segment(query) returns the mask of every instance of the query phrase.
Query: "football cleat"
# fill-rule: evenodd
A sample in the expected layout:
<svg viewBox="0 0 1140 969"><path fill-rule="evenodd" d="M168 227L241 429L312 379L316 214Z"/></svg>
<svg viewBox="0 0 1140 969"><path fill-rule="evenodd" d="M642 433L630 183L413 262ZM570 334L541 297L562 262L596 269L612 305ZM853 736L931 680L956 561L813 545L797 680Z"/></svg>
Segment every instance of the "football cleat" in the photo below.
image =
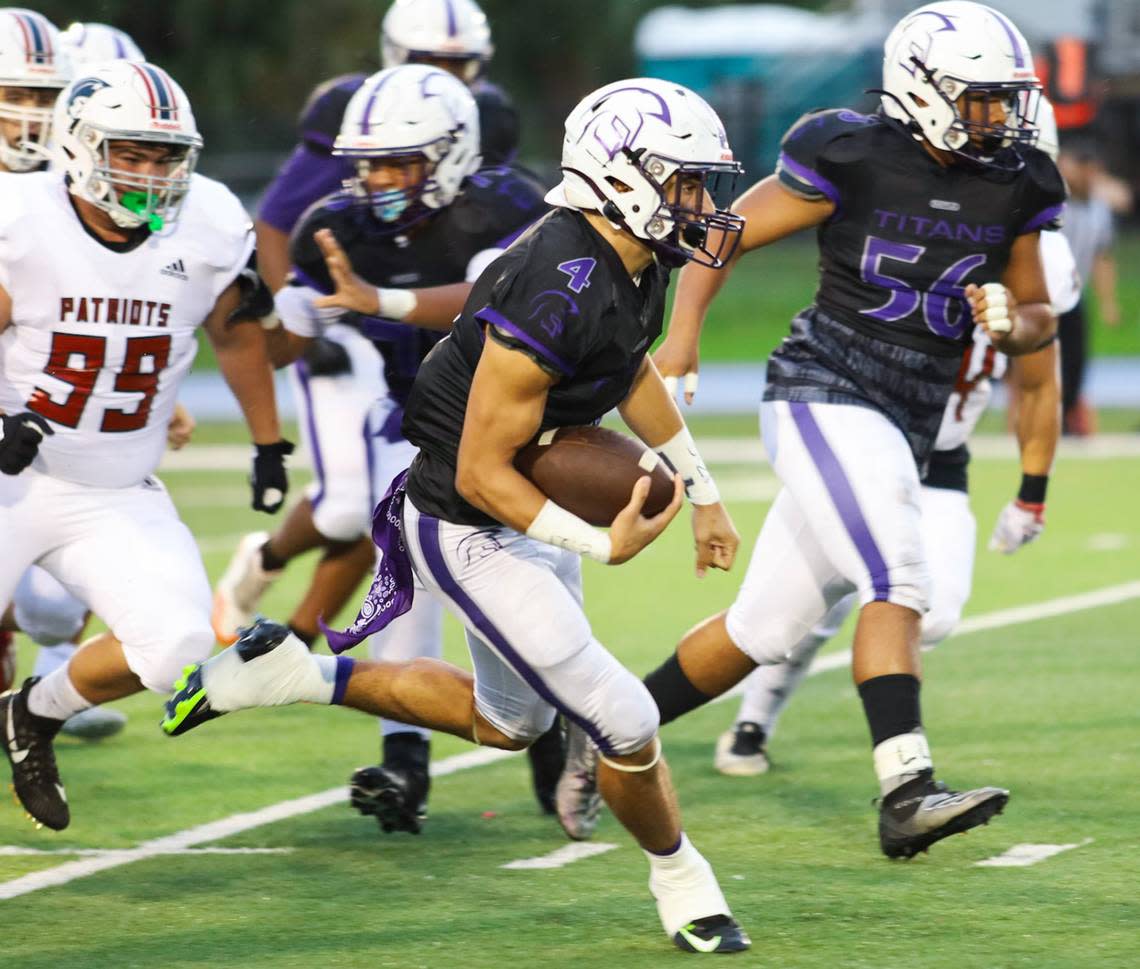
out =
<svg viewBox="0 0 1140 969"><path fill-rule="evenodd" d="M230 645L236 641L242 628L250 625L254 618L260 600L276 580L283 574L283 570L267 571L262 567L261 550L270 537L267 532L254 532L243 536L215 590L211 620L212 628L219 643Z"/></svg>
<svg viewBox="0 0 1140 969"><path fill-rule="evenodd" d="M76 714L64 721L61 734L86 740L99 740L115 735L123 730L127 721L127 716L117 710L99 706L95 706Z"/></svg>
<svg viewBox="0 0 1140 969"><path fill-rule="evenodd" d="M961 792L951 790L943 783L934 781L930 771L925 771L884 797L880 804L879 834L882 851L889 858L910 858L942 839L986 823L1003 810L1009 799L1009 791L1001 788L987 787Z"/></svg>
<svg viewBox="0 0 1140 969"><path fill-rule="evenodd" d="M587 840L593 835L598 823L602 801L597 782L598 750L582 728L572 723L567 723L565 765L555 790L555 804L559 822L566 834L573 840Z"/></svg>
<svg viewBox="0 0 1140 969"><path fill-rule="evenodd" d="M768 772L770 765L765 746L766 736L762 727L757 723L746 721L735 724L734 729L725 732L717 740L714 765L720 773L730 776L757 776Z"/></svg>
<svg viewBox="0 0 1140 969"><path fill-rule="evenodd" d="M674 944L683 951L698 953L728 953L746 951L751 947L750 937L731 916L722 914L699 919L685 925L673 935Z"/></svg>
<svg viewBox="0 0 1140 969"><path fill-rule="evenodd" d="M431 779L426 771L385 766L368 766L357 769L350 778L350 804L363 815L376 817L383 832L404 831L419 835L427 815L427 798Z"/></svg>
<svg viewBox="0 0 1140 969"><path fill-rule="evenodd" d="M66 795L57 767L52 742L64 721L34 715L28 707L28 696L32 687L40 680L36 676L26 680L19 691L11 691L0 696L0 725L6 754L11 765L14 789L19 801L35 822L55 830L62 830L69 826L70 814Z"/></svg>
<svg viewBox="0 0 1140 969"><path fill-rule="evenodd" d="M536 740L527 750L534 793L543 815L557 815L556 795L557 786L566 762L565 739L561 718L557 716L550 729Z"/></svg>
<svg viewBox="0 0 1140 969"><path fill-rule="evenodd" d="M174 685L174 694L167 700L161 727L167 735L178 736L227 712L252 707L288 704L305 698L298 688L310 670L313 658L307 647L285 626L260 618L251 627L241 630L237 643L206 661L185 667L181 678Z"/></svg>

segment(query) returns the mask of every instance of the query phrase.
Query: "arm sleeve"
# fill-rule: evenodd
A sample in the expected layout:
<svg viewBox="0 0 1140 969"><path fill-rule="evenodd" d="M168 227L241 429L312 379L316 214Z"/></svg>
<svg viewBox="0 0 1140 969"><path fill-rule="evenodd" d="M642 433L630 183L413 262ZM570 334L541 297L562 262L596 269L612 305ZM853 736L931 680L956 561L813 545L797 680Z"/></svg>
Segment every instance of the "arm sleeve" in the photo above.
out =
<svg viewBox="0 0 1140 969"><path fill-rule="evenodd" d="M847 111L825 110L807 113L789 130L782 141L776 171L781 184L793 194L814 201L828 199L836 205L840 205L840 190L833 180L823 173L820 158L826 148L837 138L849 132L854 125L866 123L866 117Z"/></svg>
<svg viewBox="0 0 1140 969"><path fill-rule="evenodd" d="M500 342L511 341L529 350L529 354L545 368L562 377L572 376L594 346L602 308L597 305L598 296L588 301L592 290L600 291L608 287L600 284L575 293L567 287L573 276L551 264L543 266L540 254L533 253L524 263L503 273L492 289L487 304L473 313L475 319L495 329Z"/></svg>

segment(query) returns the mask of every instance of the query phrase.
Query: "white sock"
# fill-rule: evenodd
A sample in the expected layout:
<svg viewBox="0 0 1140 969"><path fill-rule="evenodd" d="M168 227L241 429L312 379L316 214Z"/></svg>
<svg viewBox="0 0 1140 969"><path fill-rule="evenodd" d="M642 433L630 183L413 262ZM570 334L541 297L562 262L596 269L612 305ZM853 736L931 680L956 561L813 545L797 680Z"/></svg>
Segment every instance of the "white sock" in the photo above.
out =
<svg viewBox="0 0 1140 969"><path fill-rule="evenodd" d="M49 646L41 645L37 652L32 675L44 678L62 666L66 665L78 648L77 644L72 642L67 642Z"/></svg>
<svg viewBox="0 0 1140 969"><path fill-rule="evenodd" d="M342 693L353 662L347 658L313 654L298 637L290 633L283 642L272 650L247 662L242 660L235 646L225 650L205 663L202 668L202 680L212 708L222 713L253 707L284 705L300 702L329 704L339 699L337 692Z"/></svg>
<svg viewBox="0 0 1140 969"><path fill-rule="evenodd" d="M656 901L658 912L667 935L671 937L680 929L697 919L730 912L710 865L691 843L683 832L678 849L667 856L645 851L651 866L649 886Z"/></svg>
<svg viewBox="0 0 1140 969"><path fill-rule="evenodd" d="M73 715L95 706L80 694L70 679L66 665L57 669L33 686L28 696L28 708L34 715L59 720L66 720Z"/></svg>
<svg viewBox="0 0 1140 969"><path fill-rule="evenodd" d="M931 752L923 731L919 728L913 731L888 738L874 747L873 756L875 771L880 783L881 793L885 796L923 771L933 769Z"/></svg>

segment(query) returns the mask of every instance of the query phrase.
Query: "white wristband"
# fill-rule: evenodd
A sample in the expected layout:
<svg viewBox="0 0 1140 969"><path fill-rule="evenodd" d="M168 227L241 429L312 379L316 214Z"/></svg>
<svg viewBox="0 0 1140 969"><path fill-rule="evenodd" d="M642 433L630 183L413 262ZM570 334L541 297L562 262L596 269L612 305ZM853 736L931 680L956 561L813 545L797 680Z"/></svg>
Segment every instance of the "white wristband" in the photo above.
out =
<svg viewBox="0 0 1140 969"><path fill-rule="evenodd" d="M417 305L417 299L413 291L404 289L397 289L378 287L376 291L378 299L378 316L395 321L402 321L414 311Z"/></svg>
<svg viewBox="0 0 1140 969"><path fill-rule="evenodd" d="M607 534L595 528L582 519L548 499L526 531L528 537L589 557L604 564L609 562L611 555L611 541Z"/></svg>
<svg viewBox="0 0 1140 969"><path fill-rule="evenodd" d="M700 456L693 439L687 427L684 427L671 439L655 449L672 470L680 474L684 482L686 494L693 505L705 505L714 504L720 501L719 491L712 477Z"/></svg>

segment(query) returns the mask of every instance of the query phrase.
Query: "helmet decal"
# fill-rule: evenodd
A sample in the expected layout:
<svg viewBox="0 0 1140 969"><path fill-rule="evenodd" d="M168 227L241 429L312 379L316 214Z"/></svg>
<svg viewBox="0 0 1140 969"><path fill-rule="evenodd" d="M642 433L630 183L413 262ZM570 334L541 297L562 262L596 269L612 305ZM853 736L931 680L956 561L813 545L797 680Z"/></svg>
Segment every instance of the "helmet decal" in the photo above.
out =
<svg viewBox="0 0 1140 969"><path fill-rule="evenodd" d="M48 66L53 64L55 53L50 32L43 17L37 13L12 11L24 37L26 56L29 64L34 64Z"/></svg>

